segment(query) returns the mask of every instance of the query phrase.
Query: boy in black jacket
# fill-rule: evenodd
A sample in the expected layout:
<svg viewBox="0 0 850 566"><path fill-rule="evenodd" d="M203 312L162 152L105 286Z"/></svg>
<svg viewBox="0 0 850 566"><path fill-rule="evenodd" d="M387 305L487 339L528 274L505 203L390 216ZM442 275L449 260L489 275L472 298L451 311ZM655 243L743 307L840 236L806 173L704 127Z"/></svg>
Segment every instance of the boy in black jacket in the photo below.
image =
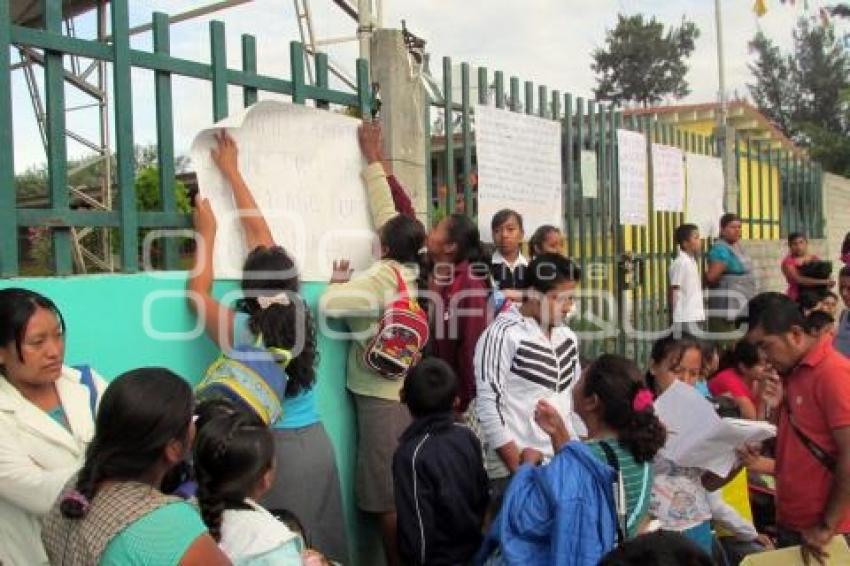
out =
<svg viewBox="0 0 850 566"><path fill-rule="evenodd" d="M450 366L438 358L426 358L414 367L407 376L401 394L402 401L406 404L415 420L403 434L393 459L393 474L398 526L399 551L405 564L418 565L456 565L471 562L482 541L481 527L488 502L488 483L483 464L480 442L469 428L454 421L453 407L457 399L458 379Z"/></svg>

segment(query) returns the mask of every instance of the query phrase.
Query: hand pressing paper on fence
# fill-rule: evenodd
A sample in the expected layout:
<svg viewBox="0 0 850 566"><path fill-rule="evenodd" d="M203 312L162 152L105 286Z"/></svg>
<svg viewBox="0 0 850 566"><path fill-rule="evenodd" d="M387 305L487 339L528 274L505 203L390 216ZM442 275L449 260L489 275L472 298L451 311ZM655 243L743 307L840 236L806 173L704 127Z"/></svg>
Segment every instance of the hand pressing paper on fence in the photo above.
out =
<svg viewBox="0 0 850 566"><path fill-rule="evenodd" d="M199 132L192 145L191 157L197 173L201 196L208 199L219 224L214 253L215 277L221 279L239 279L251 243L244 240L240 219L229 180L221 170L236 167L235 151L228 151L226 167L217 166L211 150L221 151L219 140L225 131L230 150L238 146L238 170L257 206L267 221L274 242L286 248L297 261L301 280L326 282L331 275L330 268L334 259L348 258L352 269L359 271L375 262L372 253L375 236L361 171L366 164L359 148L357 134L361 121L335 113L271 100L260 102Z"/></svg>
<svg viewBox="0 0 850 566"><path fill-rule="evenodd" d="M654 403L655 412L668 430L668 440L661 452L663 456L681 466L699 468L725 478L736 464L736 448L751 443L757 443L776 436L775 427L769 423L736 419L720 419L713 407L696 389L682 382L675 382Z"/></svg>

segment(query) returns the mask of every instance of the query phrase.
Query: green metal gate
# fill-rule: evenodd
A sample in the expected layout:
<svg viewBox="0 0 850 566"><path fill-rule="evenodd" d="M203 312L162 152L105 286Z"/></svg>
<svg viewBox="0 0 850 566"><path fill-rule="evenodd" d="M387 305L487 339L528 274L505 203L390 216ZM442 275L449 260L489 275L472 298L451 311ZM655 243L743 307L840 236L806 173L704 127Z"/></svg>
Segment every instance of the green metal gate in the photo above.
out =
<svg viewBox="0 0 850 566"><path fill-rule="evenodd" d="M128 0L111 0L111 41L105 42L67 37L62 34L62 1L42 0L44 23L42 30L12 24L10 17L10 0L0 0L0 278L19 274L18 227L49 226L52 243L53 273L60 275L72 274L71 227L112 227L120 232L122 271L134 272L139 269L139 230L145 228L173 229L190 227L190 219L177 211L174 195L174 155L172 77L179 76L203 80L209 83L212 93L211 118L217 121L229 115L228 86L241 86L244 106L257 102L260 91L288 95L294 103L303 104L312 99L320 109L335 104L358 109L365 116L373 103L367 61L357 60L357 91L353 93L329 89L327 56L320 53L315 55L316 85L306 83L303 46L295 41L290 44L291 77L287 79L257 74L256 38L247 34L242 36L242 69L227 68L224 23L215 20L209 25L211 62L207 64L170 56L169 20L166 14L158 13L153 16L153 52L131 49L129 38ZM117 171L114 186L118 193L118 209L106 211L70 210L67 180L67 152L65 134L64 56L69 54L111 63L112 69ZM50 207L45 209L16 208L10 48L14 45L23 45L45 50L44 81L46 90L47 158ZM156 107L157 144L162 211L138 212L135 193L132 68L152 70L155 75L154 99ZM167 270L178 267L178 253L175 238L165 240L164 261Z"/></svg>

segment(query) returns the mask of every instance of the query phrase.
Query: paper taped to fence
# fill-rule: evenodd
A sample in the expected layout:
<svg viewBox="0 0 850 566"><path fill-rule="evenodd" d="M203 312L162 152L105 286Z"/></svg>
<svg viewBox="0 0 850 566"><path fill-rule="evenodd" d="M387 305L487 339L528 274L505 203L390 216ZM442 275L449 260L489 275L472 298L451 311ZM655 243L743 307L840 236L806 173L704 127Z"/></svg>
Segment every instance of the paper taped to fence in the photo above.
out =
<svg viewBox="0 0 850 566"><path fill-rule="evenodd" d="M562 228L561 126L559 122L478 104L475 108L475 133L478 173L478 223L482 238L486 241L493 242L490 224L493 214L504 208L514 209L523 216L526 235L542 225L549 224Z"/></svg>
<svg viewBox="0 0 850 566"><path fill-rule="evenodd" d="M210 151L215 145L213 133L225 128L238 145L240 170L260 209L267 220L276 242L288 250L298 265L302 279L308 281L328 281L334 259L349 258L356 270L366 268L372 261L372 239L376 236L369 214L365 188L360 175L365 163L361 157L356 134L360 120L330 112L276 101L262 101L239 113L201 131L192 143L191 158L196 171L201 195L209 199L218 223L214 254L215 274L217 278L232 279L241 277L242 266L248 252L231 190L210 157Z"/></svg>
<svg viewBox="0 0 850 566"><path fill-rule="evenodd" d="M585 150L580 151L581 156L580 165L582 196L586 198L598 198L598 173L597 156L595 151Z"/></svg>
<svg viewBox="0 0 850 566"><path fill-rule="evenodd" d="M685 177L683 153L679 148L658 144L651 144L651 150L653 169L653 203L655 211L680 212L684 211L685 187Z"/></svg>
<svg viewBox="0 0 850 566"><path fill-rule="evenodd" d="M687 190L686 209L686 222L696 224L699 228L702 237L719 236L719 219L724 213L724 181L722 163L721 159L698 154L686 153Z"/></svg>
<svg viewBox="0 0 850 566"><path fill-rule="evenodd" d="M619 224L628 225L646 225L648 221L647 166L647 156L646 139L644 135L626 130L617 129L620 212Z"/></svg>

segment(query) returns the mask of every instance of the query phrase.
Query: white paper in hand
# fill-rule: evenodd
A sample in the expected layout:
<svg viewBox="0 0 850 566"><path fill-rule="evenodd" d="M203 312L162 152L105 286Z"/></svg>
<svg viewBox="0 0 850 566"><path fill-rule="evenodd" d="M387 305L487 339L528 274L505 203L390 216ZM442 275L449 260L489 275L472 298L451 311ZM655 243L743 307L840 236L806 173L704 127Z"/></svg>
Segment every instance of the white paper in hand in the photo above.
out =
<svg viewBox="0 0 850 566"><path fill-rule="evenodd" d="M775 436L775 427L769 423L736 419L721 419L716 413L712 405L693 387L677 381L666 390L655 402L655 412L668 429L668 439L661 454L681 466L701 468L722 477L728 476L736 461L735 449L747 443L759 442Z"/></svg>

